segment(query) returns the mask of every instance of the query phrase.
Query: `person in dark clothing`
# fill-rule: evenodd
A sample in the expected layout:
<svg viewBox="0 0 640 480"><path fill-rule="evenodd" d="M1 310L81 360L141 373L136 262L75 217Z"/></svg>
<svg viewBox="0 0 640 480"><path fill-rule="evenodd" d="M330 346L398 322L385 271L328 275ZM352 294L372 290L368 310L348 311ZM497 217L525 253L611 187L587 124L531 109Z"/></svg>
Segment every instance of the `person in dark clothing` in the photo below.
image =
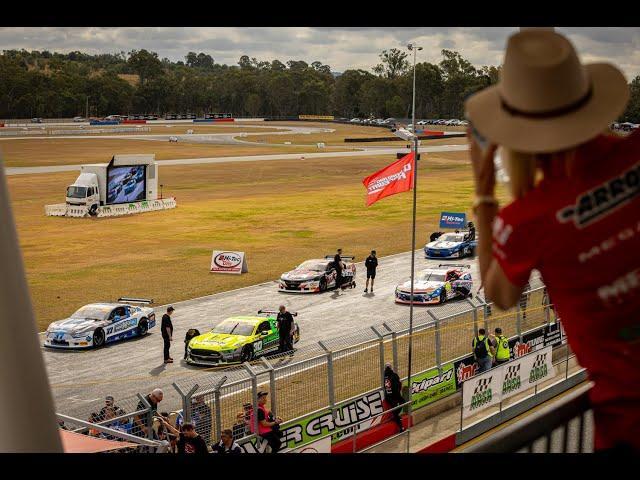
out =
<svg viewBox="0 0 640 480"><path fill-rule="evenodd" d="M387 363L384 372L384 385L385 401L393 408L404 403L405 403L401 393L401 382L398 374L393 369L391 364ZM405 430L401 418L401 409L393 410L394 420L399 427L399 431L402 432Z"/></svg>
<svg viewBox="0 0 640 480"><path fill-rule="evenodd" d="M282 353L294 350L293 349L291 332L293 328L293 317L291 313L286 311L286 307L284 305L280 305L277 317L277 321L279 336L279 351Z"/></svg>
<svg viewBox="0 0 640 480"><path fill-rule="evenodd" d="M468 241L472 241L475 240L475 227L473 223L474 222L468 222L468 228L469 232L467 238Z"/></svg>
<svg viewBox="0 0 640 480"><path fill-rule="evenodd" d="M376 270L378 265L378 263L375 250L372 250L370 256L367 257L365 261L365 265L367 272L367 276L364 293L368 293L369 281L371 278L371 293L373 293L373 287L376 274Z"/></svg>
<svg viewBox="0 0 640 480"><path fill-rule="evenodd" d="M184 342L185 342L184 359L187 359L187 353L189 342L195 337L200 335L200 334L199 330L195 329L191 328L193 329L190 329L186 332Z"/></svg>
<svg viewBox="0 0 640 480"><path fill-rule="evenodd" d="M163 392L160 388L156 388L149 394L145 397L151 408L152 415L155 415L157 411L158 405L163 399ZM134 422L136 426L136 435L141 436L146 436L147 432L147 428L144 423L144 416L135 415ZM137 404L136 411L141 411L146 410L147 407L142 400Z"/></svg>
<svg viewBox="0 0 640 480"><path fill-rule="evenodd" d="M171 358L169 352L170 346L171 340L172 342L173 326L171 320L171 315L175 309L171 306L169 306L166 312L163 316L161 322L161 334L163 339L164 345L164 364L173 363L173 359Z"/></svg>
<svg viewBox="0 0 640 480"><path fill-rule="evenodd" d="M433 242L439 238L443 233L444 232L433 232L430 237L430 242Z"/></svg>
<svg viewBox="0 0 640 480"><path fill-rule="evenodd" d="M172 426L166 421L161 419L162 424L172 433L178 436L177 449L179 454L209 454L207 446L203 438L197 433L193 424L186 421L182 426L181 431Z"/></svg>
<svg viewBox="0 0 640 480"><path fill-rule="evenodd" d="M335 256L334 255L334 260L333 264L336 271L336 288L337 292L340 292L342 287L342 277L343 263L341 257L342 253L342 249L339 248Z"/></svg>
<svg viewBox="0 0 640 480"><path fill-rule="evenodd" d="M212 449L213 453L226 454L238 454L243 453L242 448L235 442L233 437L232 430L226 429L221 432L221 439L217 444L212 445Z"/></svg>

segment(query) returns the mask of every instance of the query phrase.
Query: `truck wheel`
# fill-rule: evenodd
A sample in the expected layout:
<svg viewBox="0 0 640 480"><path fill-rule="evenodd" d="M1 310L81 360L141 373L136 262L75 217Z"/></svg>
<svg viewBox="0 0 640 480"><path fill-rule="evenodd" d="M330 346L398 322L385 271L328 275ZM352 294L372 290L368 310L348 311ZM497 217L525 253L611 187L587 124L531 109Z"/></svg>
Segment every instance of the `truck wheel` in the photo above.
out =
<svg viewBox="0 0 640 480"><path fill-rule="evenodd" d="M92 216L96 216L97 214L97 212L98 206L95 204L91 206L88 213Z"/></svg>
<svg viewBox="0 0 640 480"><path fill-rule="evenodd" d="M148 330L148 323L146 318L142 318L139 323L137 328L137 332L138 336L143 336L147 334Z"/></svg>
<svg viewBox="0 0 640 480"><path fill-rule="evenodd" d="M105 335L104 331L100 328L99 328L95 330L93 337L93 343L94 347L100 347L104 345L105 341Z"/></svg>
<svg viewBox="0 0 640 480"><path fill-rule="evenodd" d="M241 361L244 362L253 360L254 356L254 352L252 347L250 345L246 345L242 350L241 353Z"/></svg>

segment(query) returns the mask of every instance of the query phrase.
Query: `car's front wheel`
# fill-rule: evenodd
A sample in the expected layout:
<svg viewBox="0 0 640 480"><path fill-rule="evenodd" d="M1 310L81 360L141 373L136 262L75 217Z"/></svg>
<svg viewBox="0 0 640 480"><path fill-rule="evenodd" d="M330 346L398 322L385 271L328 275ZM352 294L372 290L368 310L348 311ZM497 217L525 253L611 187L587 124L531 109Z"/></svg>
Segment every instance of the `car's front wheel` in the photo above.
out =
<svg viewBox="0 0 640 480"><path fill-rule="evenodd" d="M137 332L139 336L145 336L148 331L148 323L146 318L142 318L139 323L137 328Z"/></svg>
<svg viewBox="0 0 640 480"><path fill-rule="evenodd" d="M320 280L320 284L319 286L320 292L325 292L327 289L327 282L325 278L323 278Z"/></svg>
<svg viewBox="0 0 640 480"><path fill-rule="evenodd" d="M104 345L105 341L105 335L104 331L100 328L99 328L95 330L93 337L93 346L96 347L100 347Z"/></svg>
<svg viewBox="0 0 640 480"><path fill-rule="evenodd" d="M249 345L247 345L242 349L241 354L241 360L242 362L251 361L254 357L254 353L253 348Z"/></svg>

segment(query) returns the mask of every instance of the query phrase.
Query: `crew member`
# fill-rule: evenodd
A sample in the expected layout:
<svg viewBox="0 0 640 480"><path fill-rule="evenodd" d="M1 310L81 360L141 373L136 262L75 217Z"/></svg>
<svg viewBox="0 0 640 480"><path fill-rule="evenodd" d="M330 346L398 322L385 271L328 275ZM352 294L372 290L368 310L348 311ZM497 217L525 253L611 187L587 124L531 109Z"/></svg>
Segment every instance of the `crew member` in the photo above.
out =
<svg viewBox="0 0 640 480"><path fill-rule="evenodd" d="M336 289L339 294L342 287L342 271L344 265L341 258L342 253L342 249L339 248L334 258L334 267L336 270Z"/></svg>
<svg viewBox="0 0 640 480"><path fill-rule="evenodd" d="M495 330L495 356L496 364L499 365L508 362L510 359L510 354L508 338L502 335L502 329L498 327Z"/></svg>
<svg viewBox="0 0 640 480"><path fill-rule="evenodd" d="M367 272L367 277L366 282L365 289L364 293L368 293L369 280L371 280L371 293L373 293L373 289L374 281L376 275L376 271L378 264L375 250L372 250L370 256L367 257L365 261L365 265Z"/></svg>
<svg viewBox="0 0 640 480"><path fill-rule="evenodd" d="M171 358L169 352L170 346L171 340L172 342L173 326L171 320L171 315L175 309L171 306L169 306L166 312L163 316L161 322L161 334L163 339L164 345L164 364L173 363L173 359Z"/></svg>
<svg viewBox="0 0 640 480"><path fill-rule="evenodd" d="M494 348L491 344L484 328L478 329L478 336L474 337L472 342L473 354L479 368L477 373L482 373L491 369L493 361Z"/></svg>
<svg viewBox="0 0 640 480"><path fill-rule="evenodd" d="M277 317L277 321L279 336L279 352L284 353L293 350L292 339L291 333L293 329L293 317L291 313L287 311L285 305L280 305Z"/></svg>
<svg viewBox="0 0 640 480"><path fill-rule="evenodd" d="M387 363L385 367L384 376L384 385L385 401L389 404L392 409L404 403L404 400L401 394L401 382L398 374L393 369L391 364ZM392 411L394 420L398 426L401 433L404 429L401 418L401 409L396 409Z"/></svg>

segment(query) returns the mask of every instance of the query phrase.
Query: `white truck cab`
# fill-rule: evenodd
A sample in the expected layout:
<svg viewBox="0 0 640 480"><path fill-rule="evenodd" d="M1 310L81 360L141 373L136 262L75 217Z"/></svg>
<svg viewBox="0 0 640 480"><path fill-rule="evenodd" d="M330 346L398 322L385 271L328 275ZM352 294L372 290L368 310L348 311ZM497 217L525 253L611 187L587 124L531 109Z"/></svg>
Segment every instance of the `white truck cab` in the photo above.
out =
<svg viewBox="0 0 640 480"><path fill-rule="evenodd" d="M69 205L80 206L85 206L91 211L95 211L101 203L100 200L100 191L97 173L81 173L72 185L67 188L66 199L66 203Z"/></svg>

